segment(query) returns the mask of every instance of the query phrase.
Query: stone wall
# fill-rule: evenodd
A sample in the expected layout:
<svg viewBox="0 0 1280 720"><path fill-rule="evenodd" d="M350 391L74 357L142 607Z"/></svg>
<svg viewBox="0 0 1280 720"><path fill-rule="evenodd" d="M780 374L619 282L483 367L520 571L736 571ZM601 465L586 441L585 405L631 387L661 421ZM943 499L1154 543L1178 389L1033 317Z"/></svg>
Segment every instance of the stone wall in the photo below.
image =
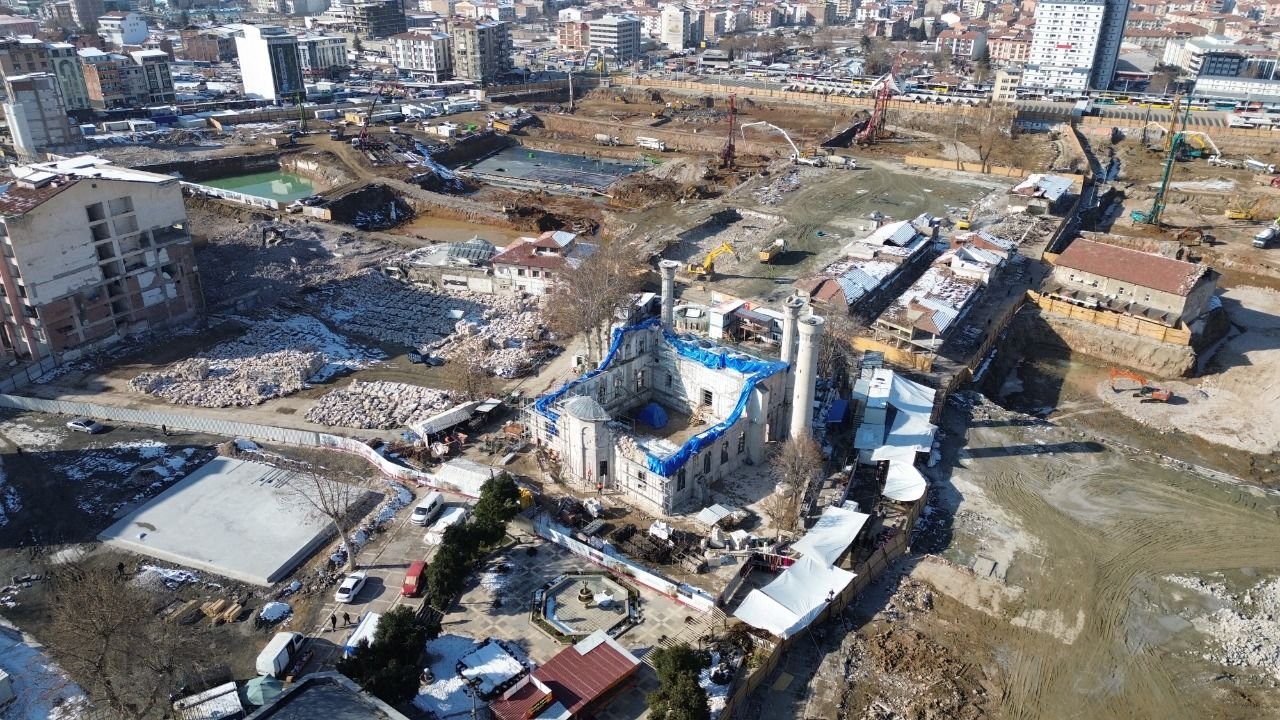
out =
<svg viewBox="0 0 1280 720"><path fill-rule="evenodd" d="M1024 355L1036 346L1047 346L1065 353L1079 353L1105 362L1132 368L1161 378L1172 378L1188 376L1194 371L1197 357L1195 349L1187 345L1175 345L1101 327L1028 307L1018 314L1010 325L1008 341L1019 347Z"/></svg>

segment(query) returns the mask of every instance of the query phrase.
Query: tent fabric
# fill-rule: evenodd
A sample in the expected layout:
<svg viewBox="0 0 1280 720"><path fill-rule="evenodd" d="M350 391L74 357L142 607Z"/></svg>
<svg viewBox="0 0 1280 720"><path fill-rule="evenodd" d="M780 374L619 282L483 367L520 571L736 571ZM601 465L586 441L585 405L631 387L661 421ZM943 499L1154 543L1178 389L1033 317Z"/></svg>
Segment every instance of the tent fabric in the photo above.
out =
<svg viewBox="0 0 1280 720"><path fill-rule="evenodd" d="M751 591L735 613L735 617L750 625L767 631L784 639L796 634L813 622L827 604L827 599L831 593L839 594L852 583L855 575L849 571L829 565L823 561L806 555L798 560L763 588Z"/></svg>
<svg viewBox="0 0 1280 720"><path fill-rule="evenodd" d="M470 419L478 406L483 403L480 401L469 401L455 406L438 414L409 425L411 429L424 438L442 431L447 430Z"/></svg>
<svg viewBox="0 0 1280 720"><path fill-rule="evenodd" d="M826 418L826 423L840 423L844 421L848 408L848 401L843 399L837 399L832 404Z"/></svg>
<svg viewBox="0 0 1280 720"><path fill-rule="evenodd" d="M662 406L654 402L650 402L638 413L637 419L652 428L659 429L664 428L668 422L668 414Z"/></svg>
<svg viewBox="0 0 1280 720"><path fill-rule="evenodd" d="M890 461L885 485L882 495L888 499L903 502L913 502L923 497L927 487L927 480L911 462Z"/></svg>
<svg viewBox="0 0 1280 720"><path fill-rule="evenodd" d="M272 676L260 676L246 682L245 689L245 696L249 703L258 706L265 705L274 700L283 693L283 682Z"/></svg>
<svg viewBox="0 0 1280 720"><path fill-rule="evenodd" d="M733 513L735 509L718 504L714 504L699 511L695 517L698 521L709 527L715 525Z"/></svg>
<svg viewBox="0 0 1280 720"><path fill-rule="evenodd" d="M803 537L792 545L792 549L806 556L810 556L832 566L850 546L866 522L870 519L870 515L829 505L813 527L809 529Z"/></svg>

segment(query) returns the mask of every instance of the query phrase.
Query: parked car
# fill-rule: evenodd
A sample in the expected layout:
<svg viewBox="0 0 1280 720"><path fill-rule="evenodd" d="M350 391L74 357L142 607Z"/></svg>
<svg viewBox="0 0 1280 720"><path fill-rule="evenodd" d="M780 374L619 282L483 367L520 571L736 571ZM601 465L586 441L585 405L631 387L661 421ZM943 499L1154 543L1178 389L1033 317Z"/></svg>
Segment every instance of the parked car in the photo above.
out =
<svg viewBox="0 0 1280 720"><path fill-rule="evenodd" d="M406 572L401 591L403 596L411 598L419 597L422 593L426 583L425 572L427 565L426 561L422 560L417 560L412 562Z"/></svg>
<svg viewBox="0 0 1280 720"><path fill-rule="evenodd" d="M106 427L94 420L89 418L81 417L66 422L66 427L73 431L91 434L98 434L106 431Z"/></svg>
<svg viewBox="0 0 1280 720"><path fill-rule="evenodd" d="M341 603L353 603L367 581L367 573L363 571L358 571L349 574L346 576L335 594L335 601Z"/></svg>
<svg viewBox="0 0 1280 720"><path fill-rule="evenodd" d="M410 521L415 525L422 526L426 526L432 522L443 507L444 503L444 498L442 494L436 491L432 491L419 502L411 514Z"/></svg>

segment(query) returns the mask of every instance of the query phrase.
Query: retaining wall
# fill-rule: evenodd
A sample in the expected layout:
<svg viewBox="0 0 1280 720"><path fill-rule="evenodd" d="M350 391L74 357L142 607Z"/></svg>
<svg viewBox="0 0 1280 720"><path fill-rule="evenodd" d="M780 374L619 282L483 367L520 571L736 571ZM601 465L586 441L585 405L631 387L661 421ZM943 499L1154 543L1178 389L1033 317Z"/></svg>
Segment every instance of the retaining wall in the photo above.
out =
<svg viewBox="0 0 1280 720"><path fill-rule="evenodd" d="M606 134L618 137L624 145L635 145L637 137L650 137L663 141L669 150L704 153L715 153L723 149L727 139L721 133L696 133L672 129L665 126L639 126L577 117L572 115L545 114L539 116L546 130L591 140L595 134ZM791 153L790 147L780 140L778 144L742 139L738 137L734 141L738 152L775 157L788 157Z"/></svg>

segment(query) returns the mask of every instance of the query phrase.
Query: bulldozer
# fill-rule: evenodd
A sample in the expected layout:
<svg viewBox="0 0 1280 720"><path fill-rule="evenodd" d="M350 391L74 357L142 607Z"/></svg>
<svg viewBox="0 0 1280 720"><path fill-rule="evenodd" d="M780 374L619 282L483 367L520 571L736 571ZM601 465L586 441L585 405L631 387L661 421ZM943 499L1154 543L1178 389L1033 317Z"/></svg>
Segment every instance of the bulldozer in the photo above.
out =
<svg viewBox="0 0 1280 720"><path fill-rule="evenodd" d="M1167 403L1173 398L1172 393L1167 389L1151 385L1146 377L1138 373L1122 368L1112 367L1110 371L1110 385L1113 392L1133 391L1132 397L1139 398L1142 403L1156 402ZM1122 380L1126 380L1136 384L1136 388L1132 387L1119 387L1127 383L1117 383Z"/></svg>
<svg viewBox="0 0 1280 720"><path fill-rule="evenodd" d="M737 259L737 252L730 243L725 242L710 251L700 263L690 263L685 267L686 272L695 280L707 280L714 279L715 273L715 260L722 255L728 254Z"/></svg>

